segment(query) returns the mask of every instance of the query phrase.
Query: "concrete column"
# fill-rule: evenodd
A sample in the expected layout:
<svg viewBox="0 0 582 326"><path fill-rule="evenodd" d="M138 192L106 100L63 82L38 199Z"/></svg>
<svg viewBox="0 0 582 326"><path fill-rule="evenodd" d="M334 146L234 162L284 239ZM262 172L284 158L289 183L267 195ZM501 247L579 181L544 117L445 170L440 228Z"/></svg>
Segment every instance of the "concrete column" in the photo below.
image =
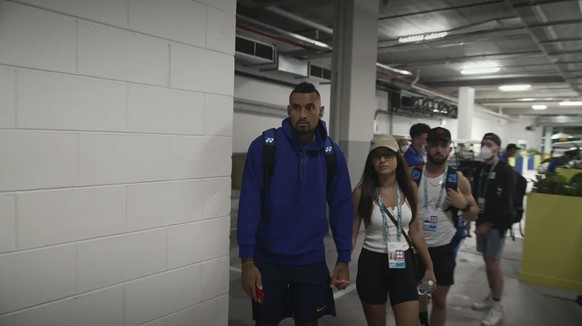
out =
<svg viewBox="0 0 582 326"><path fill-rule="evenodd" d="M377 23L379 7L377 0L336 0L336 18L334 26L334 46L332 74L331 105L331 121L330 126L332 137L339 143L346 155L353 187L360 178L369 146L369 142L374 132L374 113L378 107L375 95L377 48Z"/></svg>
<svg viewBox="0 0 582 326"><path fill-rule="evenodd" d="M459 92L458 121L458 139L472 139L472 124L474 112L474 103L475 89L470 87L460 87Z"/></svg>
<svg viewBox="0 0 582 326"><path fill-rule="evenodd" d="M551 153L552 147L552 142L551 138L553 134L553 127L549 126L547 126L543 129L545 129L544 140L544 145L543 152L549 154Z"/></svg>

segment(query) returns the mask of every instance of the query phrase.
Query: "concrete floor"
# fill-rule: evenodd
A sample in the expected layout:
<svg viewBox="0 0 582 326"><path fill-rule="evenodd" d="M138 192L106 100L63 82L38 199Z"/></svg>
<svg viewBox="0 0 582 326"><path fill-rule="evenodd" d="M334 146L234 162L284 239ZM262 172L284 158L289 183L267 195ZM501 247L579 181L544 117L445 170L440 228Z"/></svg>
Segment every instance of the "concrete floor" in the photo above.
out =
<svg viewBox="0 0 582 326"><path fill-rule="evenodd" d="M545 326L582 325L582 307L574 301L579 293L522 282L518 279L521 262L523 240L520 236L515 225L516 241L507 240L502 258L502 267L505 278L505 288L502 302L504 309L504 321L499 325L512 326ZM480 325L486 313L471 310L470 305L484 297L488 288L482 259L475 249L475 237L465 239L458 256L455 278L456 284L451 287L448 298L448 312L447 325L459 326L468 325ZM365 319L355 287L355 282L357 259L360 252L363 237L361 234L350 264L350 274L353 282L347 290L335 292L337 316L320 319L319 326L341 326L366 325ZM231 239L231 260L229 310L229 325L236 326L254 325L251 313L251 302L242 289L240 281L240 265L236 243L236 210L233 211ZM336 257L333 241L329 236L325 241L328 249L327 261L330 268L334 265ZM392 311L388 309L388 324L393 326L394 322ZM281 322L282 326L295 325L290 318ZM233 209L238 206L236 202L236 192L232 192L234 196Z"/></svg>

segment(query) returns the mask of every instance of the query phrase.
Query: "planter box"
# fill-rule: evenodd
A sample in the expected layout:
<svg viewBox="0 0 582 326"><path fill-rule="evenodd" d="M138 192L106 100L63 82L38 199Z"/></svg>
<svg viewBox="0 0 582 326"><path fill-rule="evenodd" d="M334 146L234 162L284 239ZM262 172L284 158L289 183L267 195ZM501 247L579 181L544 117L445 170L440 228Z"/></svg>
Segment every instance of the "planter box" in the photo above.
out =
<svg viewBox="0 0 582 326"><path fill-rule="evenodd" d="M572 169L556 168L556 173L565 177L568 182L573 176L579 173L582 173L582 169Z"/></svg>
<svg viewBox="0 0 582 326"><path fill-rule="evenodd" d="M582 292L582 197L565 196L535 193L530 193L527 197L525 239L524 237L522 264L520 279L524 281Z"/></svg>

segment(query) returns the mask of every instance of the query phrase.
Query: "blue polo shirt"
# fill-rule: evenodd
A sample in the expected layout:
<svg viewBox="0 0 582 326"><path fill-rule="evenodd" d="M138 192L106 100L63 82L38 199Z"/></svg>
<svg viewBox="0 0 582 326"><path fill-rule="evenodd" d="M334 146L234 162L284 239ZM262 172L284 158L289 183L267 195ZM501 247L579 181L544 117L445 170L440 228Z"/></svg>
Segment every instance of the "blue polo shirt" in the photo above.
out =
<svg viewBox="0 0 582 326"><path fill-rule="evenodd" d="M423 167L426 162L424 160L421 154L417 151L411 146L410 146L404 154L404 158L406 162L409 167Z"/></svg>

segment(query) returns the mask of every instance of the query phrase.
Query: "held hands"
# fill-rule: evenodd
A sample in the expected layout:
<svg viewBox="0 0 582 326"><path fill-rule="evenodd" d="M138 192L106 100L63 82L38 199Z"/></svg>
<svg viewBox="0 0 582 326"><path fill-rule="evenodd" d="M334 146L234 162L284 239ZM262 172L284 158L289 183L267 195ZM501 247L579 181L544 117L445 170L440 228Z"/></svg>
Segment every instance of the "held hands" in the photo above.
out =
<svg viewBox="0 0 582 326"><path fill-rule="evenodd" d="M247 262L242 265L242 271L241 280L244 291L255 301L259 303L263 303L263 291L260 271L258 269L252 262Z"/></svg>
<svg viewBox="0 0 582 326"><path fill-rule="evenodd" d="M347 262L338 262L335 267L332 274L330 275L331 279L330 286L332 288L335 286L338 290L342 290L346 288L350 283L349 267Z"/></svg>
<svg viewBox="0 0 582 326"><path fill-rule="evenodd" d="M448 189L447 191L447 195L445 201L446 203L455 207L459 209L461 209L465 208L468 204L468 202L464 194L463 194L457 190L452 189Z"/></svg>

